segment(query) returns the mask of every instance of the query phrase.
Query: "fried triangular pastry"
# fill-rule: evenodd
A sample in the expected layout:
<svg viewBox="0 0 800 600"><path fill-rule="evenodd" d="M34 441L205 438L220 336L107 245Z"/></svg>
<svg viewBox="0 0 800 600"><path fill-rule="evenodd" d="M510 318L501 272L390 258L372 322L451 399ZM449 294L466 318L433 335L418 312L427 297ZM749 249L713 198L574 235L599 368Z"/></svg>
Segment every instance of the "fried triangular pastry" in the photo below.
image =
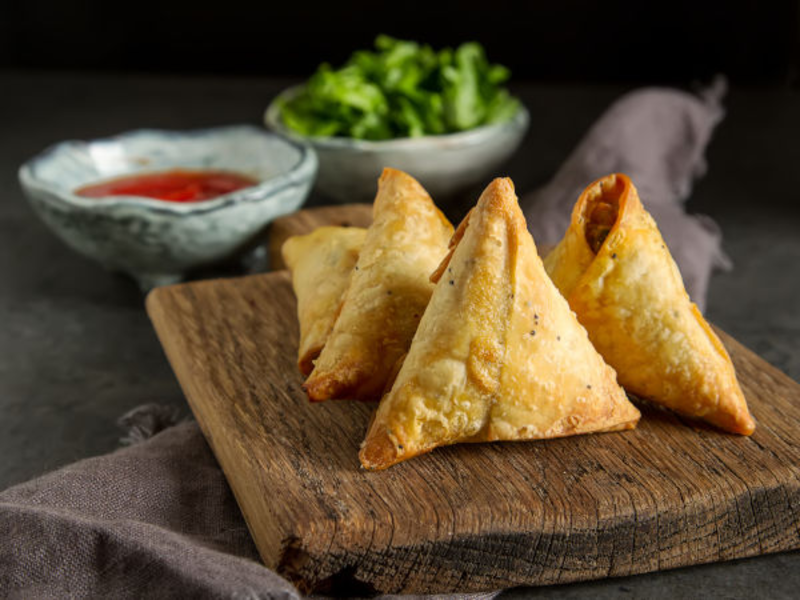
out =
<svg viewBox="0 0 800 600"><path fill-rule="evenodd" d="M306 235L292 236L285 241L281 249L283 259L291 273L293 287L297 300L297 309L300 332L298 356L298 367L302 374L307 376L313 370L313 362L318 357L332 330L339 311L366 234L366 229L354 227L342 227L323 226Z"/></svg>
<svg viewBox="0 0 800 600"><path fill-rule="evenodd" d="M727 352L686 292L679 272L654 221L644 208L630 179L623 174L612 174L593 183L582 193L573 210L571 223L563 239L545 261L548 272L587 330L596 348L617 371L619 381L629 392L688 416L702 419L730 432L749 435L755 427Z"/></svg>
<svg viewBox="0 0 800 600"><path fill-rule="evenodd" d="M434 288L428 277L447 253L447 244L453 232L452 226L420 184L406 173L386 168L381 175L373 210L373 224L369 228L339 315L332 331L304 387L311 401L346 398L364 400L378 400L399 358L406 352Z"/></svg>
<svg viewBox="0 0 800 600"><path fill-rule="evenodd" d="M641 416L616 382L615 374L590 344L588 336L546 274L527 227L509 179L495 179L454 235L451 253L432 277L439 281L393 386L381 401L360 452L361 464L370 469L381 469L440 446L460 442L543 439L592 432L632 428Z"/></svg>

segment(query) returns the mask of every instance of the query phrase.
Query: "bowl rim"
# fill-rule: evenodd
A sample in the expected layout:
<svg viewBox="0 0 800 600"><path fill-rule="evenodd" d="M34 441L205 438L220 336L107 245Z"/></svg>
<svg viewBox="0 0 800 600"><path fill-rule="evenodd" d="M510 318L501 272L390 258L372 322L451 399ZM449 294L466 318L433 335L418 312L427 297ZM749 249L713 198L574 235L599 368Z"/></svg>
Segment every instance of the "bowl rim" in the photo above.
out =
<svg viewBox="0 0 800 600"><path fill-rule="evenodd" d="M250 124L236 124L183 130L175 129L144 128L125 131L115 135L87 140L75 139L66 140L52 144L22 164L18 171L18 178L23 188L42 192L76 208L91 210L114 208L125 208L142 209L157 213L173 215L201 214L223 209L233 204L268 200L283 190L314 179L318 166L318 160L313 148L301 139L291 139ZM273 138L299 150L298 160L289 169L249 187L238 190L205 201L180 203L133 195L121 195L90 198L80 196L71 191L41 180L34 173L35 166L61 152L98 143L111 143L142 136L160 136L164 138L198 138L223 134L231 132ZM151 172L143 168L142 173Z"/></svg>
<svg viewBox="0 0 800 600"><path fill-rule="evenodd" d="M509 119L459 132L411 137L396 138L385 140L364 140L346 137L322 136L305 136L288 128L281 119L279 105L281 100L295 96L301 91L305 84L298 84L285 89L275 96L264 112L264 123L272 131L298 143L308 143L321 148L357 150L367 152L392 152L400 150L418 150L420 146L442 143L463 146L480 144L490 135L507 129L525 131L529 123L529 111L520 100L517 112Z"/></svg>

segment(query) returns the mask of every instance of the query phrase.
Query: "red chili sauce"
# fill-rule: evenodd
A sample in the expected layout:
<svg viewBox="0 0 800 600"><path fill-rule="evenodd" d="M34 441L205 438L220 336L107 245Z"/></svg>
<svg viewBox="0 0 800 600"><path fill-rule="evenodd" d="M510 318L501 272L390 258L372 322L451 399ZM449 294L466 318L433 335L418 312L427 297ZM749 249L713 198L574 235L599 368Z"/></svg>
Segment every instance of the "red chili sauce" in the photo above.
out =
<svg viewBox="0 0 800 600"><path fill-rule="evenodd" d="M122 177L78 188L75 193L81 196L95 198L110 196L141 196L171 202L196 202L208 200L240 189L256 185L258 180L233 172L209 170L195 170L175 169L167 171L152 173L144 173Z"/></svg>

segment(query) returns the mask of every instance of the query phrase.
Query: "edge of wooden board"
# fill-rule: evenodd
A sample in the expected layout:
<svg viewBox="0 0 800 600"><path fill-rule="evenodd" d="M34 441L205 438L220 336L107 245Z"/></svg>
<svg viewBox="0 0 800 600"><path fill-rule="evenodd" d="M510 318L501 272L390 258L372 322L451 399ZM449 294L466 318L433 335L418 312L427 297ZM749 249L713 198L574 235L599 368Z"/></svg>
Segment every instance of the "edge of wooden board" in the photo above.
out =
<svg viewBox="0 0 800 600"><path fill-rule="evenodd" d="M453 508L452 523L440 521L428 544L398 543L395 519L408 524L414 515L392 515L387 501L371 516L346 519L334 508L313 518L253 494L252 483L238 475L237 469L254 454L217 430L219 415L209 407L209 393L223 406L236 391L205 387L185 353L188 337L202 344L203 329L177 328L176 314L192 315L193 305L204 293L254 286L264 291L273 288L286 300L291 293L286 272L228 280L206 281L156 289L147 297L146 306L167 355L201 427L227 477L266 565L293 581L303 592L345 589L352 593L389 592L421 593L483 591L516 585L540 585L628 575L800 548L800 450L797 445L797 421L773 417L751 441L731 444L738 452L781 452L784 460L772 471L752 474L731 471L729 489L715 489L692 496L692 514L679 503L694 492L690 484L675 484L667 499L647 498L647 486L638 481L618 484L630 487L628 505L610 506L607 514L574 514L563 497L552 512L570 516L570 527L560 532L543 518L540 528L529 516L521 516L519 530L508 523L488 523L482 532L462 532L454 523L461 515ZM786 401L800 409L800 385L720 330L715 328L733 357L740 377ZM523 474L523 444L487 445L482 449L489 463L501 455ZM444 477L462 451L456 446L427 456L431 471ZM285 399L299 390L297 371L269 385L270 402ZM410 461L381 475L348 473L348 477L414 477L420 483L425 473L420 464ZM683 430L674 427L677 417L645 408L651 425L661 433L675 431L676 444ZM629 438L622 438L633 457L647 469L657 465ZM530 442L530 453L542 453L545 446L567 458L562 442ZM622 433L593 436L584 446L598 450L605 445L601 436L626 436ZM600 491L604 501L619 502L618 490ZM680 420L696 428L698 436L708 436L709 428ZM359 419L366 419L370 408L362 405L355 410ZM746 480L751 474L763 485L751 489ZM363 536L370 537L367 547L352 542ZM572 492L587 500L579 484ZM326 486L330 481L321 477L315 485ZM643 506L654 508L648 513L636 511ZM322 487L314 494L330 493ZM610 456L606 460L628 460Z"/></svg>

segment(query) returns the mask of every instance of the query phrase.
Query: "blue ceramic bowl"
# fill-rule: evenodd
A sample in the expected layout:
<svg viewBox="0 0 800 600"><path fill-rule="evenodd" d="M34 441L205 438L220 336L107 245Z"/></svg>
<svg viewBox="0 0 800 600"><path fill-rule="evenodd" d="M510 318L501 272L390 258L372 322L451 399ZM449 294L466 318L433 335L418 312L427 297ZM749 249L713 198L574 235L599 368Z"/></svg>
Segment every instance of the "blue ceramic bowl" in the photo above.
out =
<svg viewBox="0 0 800 600"><path fill-rule="evenodd" d="M307 197L317 172L317 157L310 147L251 126L232 126L184 132L153 130L139 130L96 141L67 141L49 148L23 165L19 172L20 182L32 206L45 223L72 248L111 269L131 274L144 289L181 280L188 270L222 260L249 245L274 218L296 211ZM174 168L232 170L257 179L258 184L208 201L189 203L174 203L136 196L80 197L73 192L76 188L102 180L136 173L168 170Z"/></svg>
<svg viewBox="0 0 800 600"><path fill-rule="evenodd" d="M321 165L317 185L319 191L340 202L372 202L377 188L377 180L384 167L392 167L407 172L419 180L437 202L455 195L478 184L486 185L492 177L503 175L499 170L505 161L517 150L528 128L530 114L522 104L515 115L507 121L456 133L379 141L373 141L336 137L308 137L297 134L283 123L280 106L282 100L294 97L303 87L297 86L285 90L267 108L264 118L267 127L291 140L309 144L317 153Z"/></svg>

